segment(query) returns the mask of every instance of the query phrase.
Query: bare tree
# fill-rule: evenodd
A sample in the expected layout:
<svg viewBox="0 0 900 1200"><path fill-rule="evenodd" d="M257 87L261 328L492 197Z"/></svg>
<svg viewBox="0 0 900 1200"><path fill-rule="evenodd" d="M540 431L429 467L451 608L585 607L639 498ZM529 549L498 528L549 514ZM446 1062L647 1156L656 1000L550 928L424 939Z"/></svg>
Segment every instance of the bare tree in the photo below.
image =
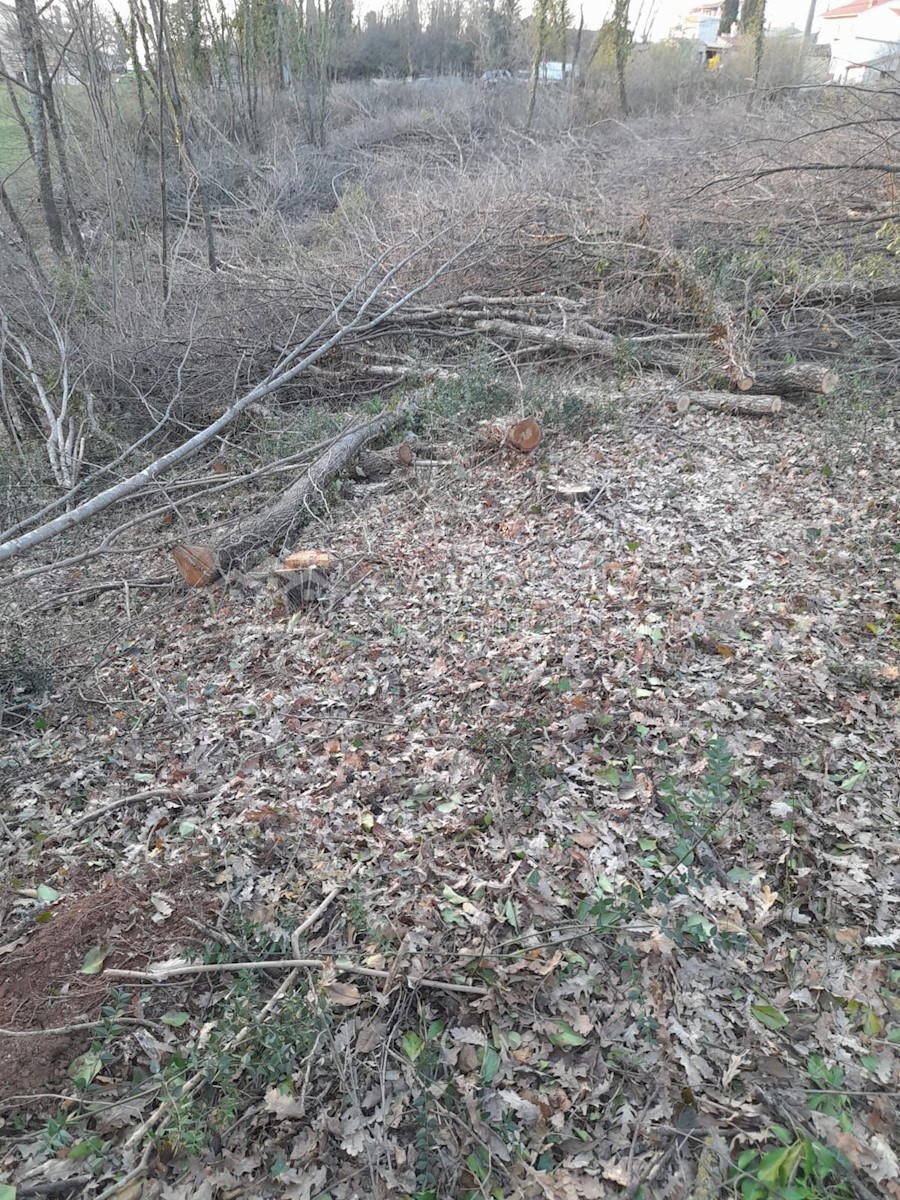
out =
<svg viewBox="0 0 900 1200"><path fill-rule="evenodd" d="M95 428L92 396L79 393L71 377L69 352L65 337L48 305L44 302L43 313L49 335L47 340L53 349L55 360L49 368L43 368L28 332L14 327L6 311L0 311L0 357L2 364L0 387L3 411L10 414L8 375L12 375L18 382L20 398L25 398L31 422L41 424L50 466L56 485L68 493L76 486L83 461L88 433Z"/></svg>
<svg viewBox="0 0 900 1200"><path fill-rule="evenodd" d="M576 33L573 50L572 65L572 74L574 80L579 69L578 68L585 22L583 4L580 8L579 22Z"/></svg>
<svg viewBox="0 0 900 1200"><path fill-rule="evenodd" d="M566 79L568 28L571 16L568 6L567 0L556 0L555 9L555 17L556 31L560 44L561 74L563 84Z"/></svg>
<svg viewBox="0 0 900 1200"><path fill-rule="evenodd" d="M14 0L25 78L24 86L27 93L30 118L30 131L41 206L52 250L57 259L65 256L65 246L62 224L54 193L47 122L44 103L43 84L39 67L38 47L41 40L41 32L34 0Z"/></svg>
<svg viewBox="0 0 900 1200"><path fill-rule="evenodd" d="M552 0L537 0L534 15L534 26L535 40L530 83L528 108L526 123L526 130L530 129L536 105L537 92L545 48L551 31L552 15L551 8Z"/></svg>

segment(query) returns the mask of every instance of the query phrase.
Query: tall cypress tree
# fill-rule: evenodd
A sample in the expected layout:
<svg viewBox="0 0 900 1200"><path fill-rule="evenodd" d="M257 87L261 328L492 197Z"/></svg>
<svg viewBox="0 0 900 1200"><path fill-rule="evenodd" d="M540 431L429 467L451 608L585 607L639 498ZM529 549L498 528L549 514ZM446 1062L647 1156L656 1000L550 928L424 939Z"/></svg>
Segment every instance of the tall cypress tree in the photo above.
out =
<svg viewBox="0 0 900 1200"><path fill-rule="evenodd" d="M738 18L739 8L739 0L724 0L720 20L718 31L718 35L726 35L730 33Z"/></svg>
<svg viewBox="0 0 900 1200"><path fill-rule="evenodd" d="M740 10L739 29L742 34L753 34L757 26L758 11L764 7L764 0L743 0Z"/></svg>

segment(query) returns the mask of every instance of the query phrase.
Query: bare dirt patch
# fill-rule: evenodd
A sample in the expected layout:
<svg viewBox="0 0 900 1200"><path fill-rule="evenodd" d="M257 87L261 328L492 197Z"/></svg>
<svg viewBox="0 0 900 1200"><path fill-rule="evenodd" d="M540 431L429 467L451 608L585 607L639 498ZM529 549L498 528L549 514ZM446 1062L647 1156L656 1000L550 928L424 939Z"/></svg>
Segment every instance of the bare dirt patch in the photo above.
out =
<svg viewBox="0 0 900 1200"><path fill-rule="evenodd" d="M138 968L176 948L184 949L203 940L186 916L212 910L212 900L198 876L182 871L167 871L139 879L113 873L91 887L84 872L84 884L54 906L48 918L17 948L0 960L0 1008L4 1029L36 1036L0 1038L0 1100L16 1099L24 1105L39 1093L57 1092L71 1085L67 1075L69 1064L91 1044L91 1030L37 1037L41 1031L98 1021L111 989L109 982L80 972L87 954L98 946L109 950L104 963L111 967ZM171 917L163 920L154 897L163 895L178 907Z"/></svg>

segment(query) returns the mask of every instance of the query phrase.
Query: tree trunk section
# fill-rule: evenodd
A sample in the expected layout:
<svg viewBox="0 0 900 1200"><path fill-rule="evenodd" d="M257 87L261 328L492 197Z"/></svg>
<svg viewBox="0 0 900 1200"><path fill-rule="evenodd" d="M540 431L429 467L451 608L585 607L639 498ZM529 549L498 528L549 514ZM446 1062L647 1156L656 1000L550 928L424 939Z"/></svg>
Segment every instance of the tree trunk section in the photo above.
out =
<svg viewBox="0 0 900 1200"><path fill-rule="evenodd" d="M66 140L56 107L52 77L48 69L42 38L38 36L35 47L36 58L47 119L55 148L61 177L71 244L78 259L84 259L84 245L78 222L78 214L74 199L74 187L69 167Z"/></svg>
<svg viewBox="0 0 900 1200"><path fill-rule="evenodd" d="M314 509L319 506L325 489L365 445L401 425L415 410L415 397L411 397L394 411L383 413L373 419L353 425L340 436L274 504L244 523L236 536L219 546L216 552L217 573L224 574L271 546L279 547L288 544Z"/></svg>
<svg viewBox="0 0 900 1200"><path fill-rule="evenodd" d="M532 416L519 420L498 420L486 423L479 431L479 437L481 441L493 446L504 446L523 454L528 454L539 445L542 435L541 425Z"/></svg>
<svg viewBox="0 0 900 1200"><path fill-rule="evenodd" d="M748 416L758 416L775 415L783 410L783 401L779 396L771 395L738 394L725 392L707 391L672 391L668 398L675 403L676 412L684 414L694 407L699 407L711 411Z"/></svg>
<svg viewBox="0 0 900 1200"><path fill-rule="evenodd" d="M675 385L647 382L634 386L630 391L577 388L572 391L586 400L604 404L617 403L622 404L656 402L672 405L680 413L685 413L696 407L711 411L750 416L774 415L784 411L783 401L778 395L762 395L714 390L680 389Z"/></svg>
<svg viewBox="0 0 900 1200"><path fill-rule="evenodd" d="M66 255L61 220L54 196L47 127L42 94L42 84L38 67L37 43L40 38L40 33L34 0L16 0L16 11L21 44L22 57L27 85L31 119L31 132L40 200L52 250L57 258L61 259Z"/></svg>
<svg viewBox="0 0 900 1200"><path fill-rule="evenodd" d="M754 380L753 391L782 393L789 395L817 394L826 396L830 395L836 390L839 380L837 373L822 365L811 363L799 363L757 373Z"/></svg>

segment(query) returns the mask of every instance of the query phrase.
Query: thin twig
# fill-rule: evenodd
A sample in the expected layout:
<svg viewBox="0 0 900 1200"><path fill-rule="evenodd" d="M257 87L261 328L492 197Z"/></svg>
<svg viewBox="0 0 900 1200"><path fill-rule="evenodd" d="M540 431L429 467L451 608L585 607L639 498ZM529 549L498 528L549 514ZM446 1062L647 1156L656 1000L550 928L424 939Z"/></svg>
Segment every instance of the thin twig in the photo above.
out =
<svg viewBox="0 0 900 1200"><path fill-rule="evenodd" d="M165 1032L164 1027L158 1023L138 1018L113 1018L108 1022L104 1019L56 1027L25 1030L16 1030L0 1028L0 1037L20 1038L66 1036L73 1033L90 1031L108 1024L126 1026L137 1026L150 1029L155 1032Z"/></svg>
<svg viewBox="0 0 900 1200"><path fill-rule="evenodd" d="M187 964L147 971L135 971L123 969L108 969L103 972L104 976L153 983L159 983L175 977L247 970L275 970L284 968L321 970L329 967L341 972L385 980L391 975L388 971L359 966L344 960L338 960L332 963L323 959L301 959L297 958L237 962L231 963ZM474 985L456 984L440 980L421 978L413 985L464 994L487 996L489 990Z"/></svg>
<svg viewBox="0 0 900 1200"><path fill-rule="evenodd" d="M92 810L69 822L64 832L56 833L43 840L42 847L55 845L88 823L99 820L110 813L129 804L169 795L174 791L171 787L163 788L156 787L124 796L97 809Z"/></svg>

